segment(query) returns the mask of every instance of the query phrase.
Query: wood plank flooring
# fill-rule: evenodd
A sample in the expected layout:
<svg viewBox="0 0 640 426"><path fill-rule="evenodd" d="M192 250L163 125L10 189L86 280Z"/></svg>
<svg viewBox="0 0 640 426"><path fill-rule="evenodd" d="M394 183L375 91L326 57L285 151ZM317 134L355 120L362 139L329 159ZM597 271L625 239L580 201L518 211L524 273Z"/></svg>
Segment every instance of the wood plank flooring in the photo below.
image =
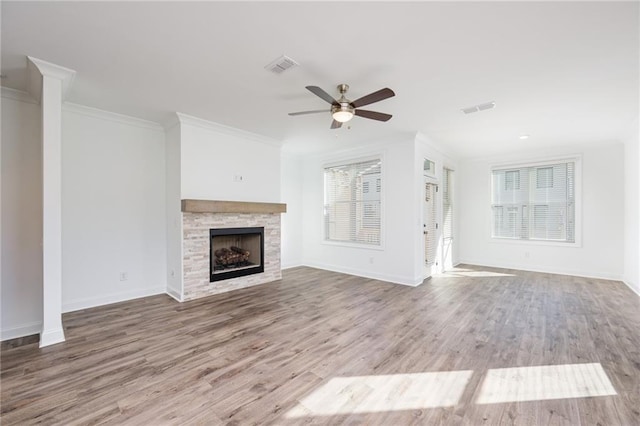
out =
<svg viewBox="0 0 640 426"><path fill-rule="evenodd" d="M50 424L71 425L107 424L112 425L378 424L385 425L429 424L438 425L640 425L640 298L620 282L462 265L451 273L433 278L414 288L309 268L286 269L281 281L180 304L167 296L157 296L66 314L63 319L67 342L42 349L34 343L18 347L5 346L1 353L1 424L6 425ZM545 399L572 390L572 380L593 383L574 390L597 396ZM530 390L517 387L531 379L539 386L534 400L525 400ZM512 383L488 391L493 379ZM600 364L606 377L597 376ZM586 378L586 370L597 372Z"/></svg>

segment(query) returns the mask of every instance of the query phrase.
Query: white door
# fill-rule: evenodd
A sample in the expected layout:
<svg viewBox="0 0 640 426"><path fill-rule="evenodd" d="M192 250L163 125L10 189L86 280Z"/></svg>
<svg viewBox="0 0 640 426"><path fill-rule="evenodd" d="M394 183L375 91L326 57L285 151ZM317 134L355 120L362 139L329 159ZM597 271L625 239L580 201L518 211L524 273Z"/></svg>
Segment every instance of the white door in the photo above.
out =
<svg viewBox="0 0 640 426"><path fill-rule="evenodd" d="M424 184L423 224L424 248L424 278L430 277L437 266L437 253L438 231L436 202L438 189L438 185L433 180L425 179Z"/></svg>

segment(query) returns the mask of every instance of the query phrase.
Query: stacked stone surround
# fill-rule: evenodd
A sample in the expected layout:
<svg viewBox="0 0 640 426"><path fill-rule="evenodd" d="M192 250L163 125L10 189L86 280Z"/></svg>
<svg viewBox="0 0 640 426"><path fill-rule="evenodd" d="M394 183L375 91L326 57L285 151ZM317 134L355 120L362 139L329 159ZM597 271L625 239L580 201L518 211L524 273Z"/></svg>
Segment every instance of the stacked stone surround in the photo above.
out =
<svg viewBox="0 0 640 426"><path fill-rule="evenodd" d="M200 213L182 212L183 232L183 301L189 300L274 281L281 279L281 220L280 213L263 214L243 213ZM214 282L210 282L210 237L209 230L215 228L238 228L240 227L264 227L264 272L256 274Z"/></svg>

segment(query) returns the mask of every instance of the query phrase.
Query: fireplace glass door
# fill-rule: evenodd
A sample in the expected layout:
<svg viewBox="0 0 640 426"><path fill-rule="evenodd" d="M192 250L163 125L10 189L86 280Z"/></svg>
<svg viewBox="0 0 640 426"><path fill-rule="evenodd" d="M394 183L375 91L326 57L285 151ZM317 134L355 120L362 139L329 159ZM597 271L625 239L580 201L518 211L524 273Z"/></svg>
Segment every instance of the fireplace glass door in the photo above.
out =
<svg viewBox="0 0 640 426"><path fill-rule="evenodd" d="M211 282L264 272L264 228L258 228L223 228L210 230L210 260Z"/></svg>

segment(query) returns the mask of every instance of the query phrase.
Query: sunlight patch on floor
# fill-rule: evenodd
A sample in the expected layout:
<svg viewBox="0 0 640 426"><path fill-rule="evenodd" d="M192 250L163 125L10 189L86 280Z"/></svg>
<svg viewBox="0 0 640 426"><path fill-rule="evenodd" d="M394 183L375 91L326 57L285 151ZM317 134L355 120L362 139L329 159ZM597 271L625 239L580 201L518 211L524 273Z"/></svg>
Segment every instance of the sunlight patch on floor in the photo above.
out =
<svg viewBox="0 0 640 426"><path fill-rule="evenodd" d="M586 364L572 364L528 367L489 369L476 402L482 404L574 398L613 395L617 394L600 363L588 363Z"/></svg>
<svg viewBox="0 0 640 426"><path fill-rule="evenodd" d="M473 373L472 369L463 371L439 372L346 377L333 378L305 398L301 399L299 404L289 411L285 416L291 418L319 415L323 416L356 413L369 413L439 407L448 407L456 405Z"/></svg>

